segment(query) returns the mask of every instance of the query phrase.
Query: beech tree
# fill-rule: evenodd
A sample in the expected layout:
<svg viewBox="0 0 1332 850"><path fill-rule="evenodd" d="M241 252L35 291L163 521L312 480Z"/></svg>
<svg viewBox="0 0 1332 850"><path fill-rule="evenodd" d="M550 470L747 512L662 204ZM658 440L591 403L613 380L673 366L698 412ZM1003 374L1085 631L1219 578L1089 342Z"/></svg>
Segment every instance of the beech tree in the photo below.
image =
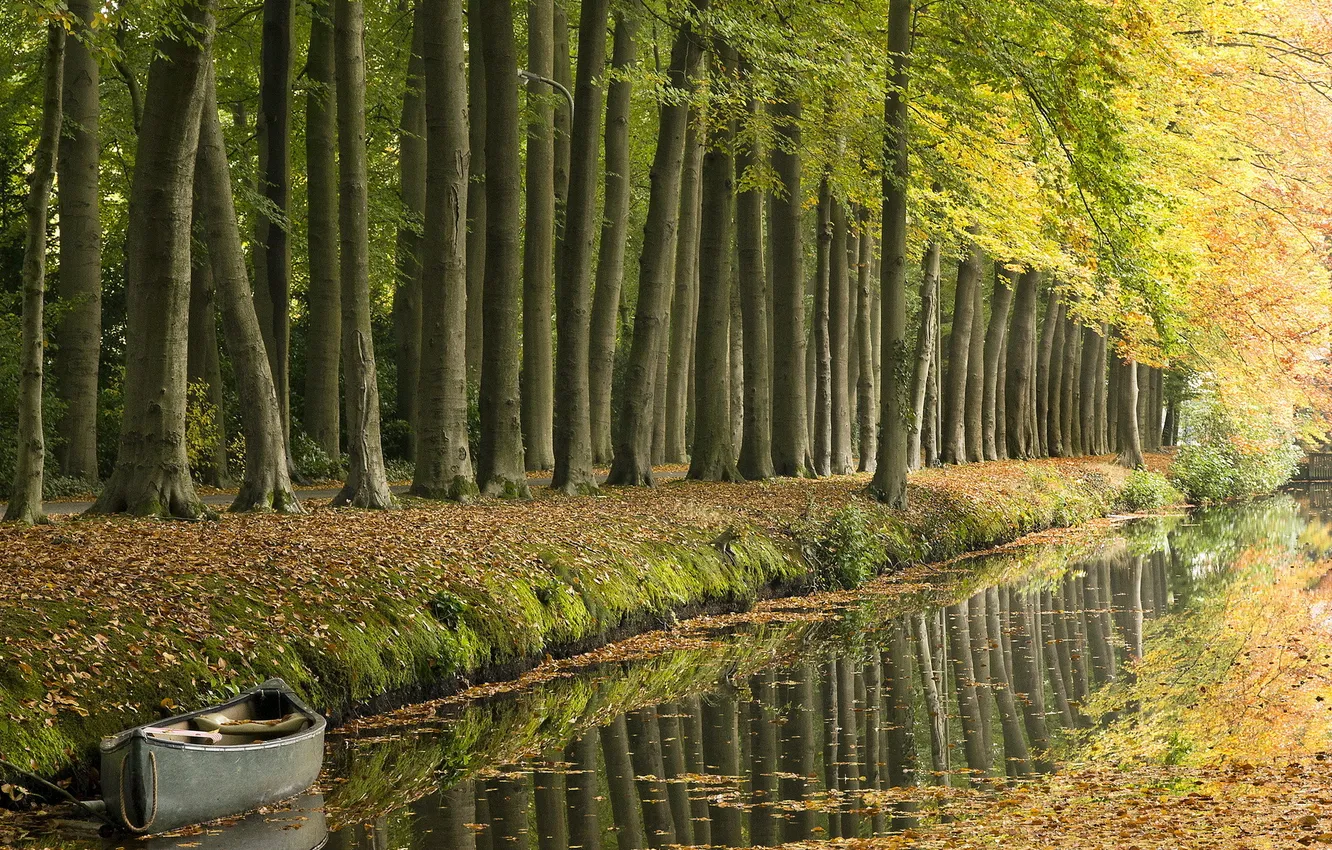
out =
<svg viewBox="0 0 1332 850"><path fill-rule="evenodd" d="M116 465L90 512L197 518L207 513L190 477L185 444L187 341L190 276L190 213L208 51L213 40L215 0L198 0L185 7L183 25L162 35L149 74L131 192L125 268L127 309L124 408Z"/></svg>

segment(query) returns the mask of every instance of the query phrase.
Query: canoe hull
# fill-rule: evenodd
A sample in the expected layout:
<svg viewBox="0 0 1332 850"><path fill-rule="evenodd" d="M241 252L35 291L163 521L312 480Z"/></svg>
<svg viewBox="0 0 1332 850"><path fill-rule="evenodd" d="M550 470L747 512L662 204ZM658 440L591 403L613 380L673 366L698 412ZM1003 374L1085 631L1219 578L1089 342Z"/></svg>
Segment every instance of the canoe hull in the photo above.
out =
<svg viewBox="0 0 1332 850"><path fill-rule="evenodd" d="M325 724L322 717L306 709L280 680L267 683L225 705L235 705L250 697L275 698L275 691L311 716L312 728L281 739L250 744L221 746L165 740L147 734L142 726L103 740L101 747L101 781L109 815L133 833L159 833L198 823L236 815L295 796L312 786L322 766Z"/></svg>

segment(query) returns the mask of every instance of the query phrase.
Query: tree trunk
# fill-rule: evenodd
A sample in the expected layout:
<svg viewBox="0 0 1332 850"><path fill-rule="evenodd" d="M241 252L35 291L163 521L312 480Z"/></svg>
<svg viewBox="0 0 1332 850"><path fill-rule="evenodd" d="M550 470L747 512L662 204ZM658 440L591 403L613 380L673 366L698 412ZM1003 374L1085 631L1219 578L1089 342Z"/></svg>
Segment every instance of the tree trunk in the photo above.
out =
<svg viewBox="0 0 1332 850"><path fill-rule="evenodd" d="M805 300L801 236L803 195L801 188L801 104L787 93L782 93L774 110L777 120L776 139L771 156L773 170L782 188L774 193L772 203L773 327L773 467L777 475L803 477L812 473L807 463L809 444L804 374L806 355Z"/></svg>
<svg viewBox="0 0 1332 850"><path fill-rule="evenodd" d="M750 780L750 844L755 847L773 847L781 844L778 783L778 728L776 712L777 695L775 672L769 671L750 677L751 702L748 707L749 727L747 731L751 743L749 772Z"/></svg>
<svg viewBox="0 0 1332 850"><path fill-rule="evenodd" d="M1054 452L1049 437L1051 369L1052 351L1060 308L1057 291L1052 286L1048 293L1037 357L1036 370L1036 379L1037 451L1040 456L1052 456Z"/></svg>
<svg viewBox="0 0 1332 850"><path fill-rule="evenodd" d="M1082 453L1088 455L1094 455L1100 453L1100 444L1095 413L1097 401L1097 362L1101 339L1095 326L1088 326L1083 330L1079 377L1079 404L1078 408L1079 428L1082 438Z"/></svg>
<svg viewBox="0 0 1332 850"><path fill-rule="evenodd" d="M486 138L488 111L482 8L487 0L467 0L468 90L468 122L470 161L467 206L468 215L467 236L467 303L466 326L467 371L469 382L478 382L483 358L485 271L487 252L487 229Z"/></svg>
<svg viewBox="0 0 1332 850"><path fill-rule="evenodd" d="M853 663L854 657L841 656L835 663L835 686L838 692L838 712L837 719L840 757L838 766L840 787L846 807L841 816L842 835L853 838L859 835L859 817L856 811L864 807L860 795L861 762L859 740L859 718L856 699L856 671Z"/></svg>
<svg viewBox="0 0 1332 850"><path fill-rule="evenodd" d="M1062 456L1064 452L1065 438L1062 415L1064 372L1066 361L1064 352L1068 326L1064 316L1065 306L1059 303L1054 312L1049 371L1048 378L1049 382L1046 414L1047 452L1050 457Z"/></svg>
<svg viewBox="0 0 1332 850"><path fill-rule="evenodd" d="M684 708L684 738L686 766L689 773L700 777L705 771L703 718L700 697L692 696L680 705ZM706 786L693 785L690 802L691 821L693 826L695 844L699 846L709 846L712 842L711 823Z"/></svg>
<svg viewBox="0 0 1332 850"><path fill-rule="evenodd" d="M313 5L306 73L310 83L306 98L306 173L307 177L308 311L306 349L306 378L304 400L304 427L309 436L334 462L340 458L340 409L339 374L341 297L337 233L337 193L335 71L333 12L333 0Z"/></svg>
<svg viewBox="0 0 1332 850"><path fill-rule="evenodd" d="M947 751L948 745L945 728L946 708L939 692L934 674L935 663L931 649L928 629L923 614L918 614L912 619L915 632L917 656L927 715L930 721L931 766L932 770L928 785L947 785Z"/></svg>
<svg viewBox="0 0 1332 850"><path fill-rule="evenodd" d="M871 269L874 244L869 229L869 210L862 209L859 214L862 235L859 241L857 272L856 355L859 361L857 397L857 409L860 445L859 471L873 473L877 466L877 407L876 403L873 334L873 298L871 288Z"/></svg>
<svg viewBox="0 0 1332 850"><path fill-rule="evenodd" d="M1038 289L1040 273L1030 269L1023 272L1017 283L1013 306L1013 315L1008 346L1008 358L1006 366L1005 397L1008 455L1014 459L1025 459L1034 456L1034 435L1030 433L1027 424L1029 418L1028 397L1034 377L1035 365L1031 353L1034 340Z"/></svg>
<svg viewBox="0 0 1332 850"><path fill-rule="evenodd" d="M974 257L966 262L975 262L975 280L972 285L973 302L971 333L968 345L965 380L964 429L965 457L959 457L959 461L977 462L984 459L983 442L983 426L985 402L985 357L984 353L987 330L984 313L984 288L981 284L981 257L978 248L972 245Z"/></svg>
<svg viewBox="0 0 1332 850"><path fill-rule="evenodd" d="M557 242L561 237L569 195L571 168L572 126L575 116L571 113L567 99L557 95L553 115L554 189ZM553 78L567 91L573 92L574 85L569 38L569 28L565 0L556 0L553 11L552 27L553 39ZM605 30L604 25L600 36L604 42ZM604 43L599 50L604 58ZM599 67L598 72L604 72L604 68ZM586 44L580 40L580 45Z"/></svg>
<svg viewBox="0 0 1332 850"><path fill-rule="evenodd" d="M1080 384L1079 367L1081 355L1082 328L1066 310L1065 319L1066 328L1063 355L1064 356L1062 394L1060 411L1062 419L1061 428L1064 439L1063 451L1064 456L1071 457L1083 454L1078 414L1078 391Z"/></svg>
<svg viewBox="0 0 1332 850"><path fill-rule="evenodd" d="M734 688L724 687L721 691L711 696L702 706L705 767L707 774L723 778L738 777L740 773L737 706ZM741 809L734 805L719 805L715 803L709 806L713 842L720 847L743 848ZM731 158L728 154L725 158L729 170Z"/></svg>
<svg viewBox="0 0 1332 850"><path fill-rule="evenodd" d="M814 364L813 403L813 456L815 472L822 476L830 475L832 467L832 405L830 324L829 320L831 272L830 265L833 224L831 187L826 174L820 182L818 193L816 228L816 266L814 286L812 339Z"/></svg>
<svg viewBox="0 0 1332 850"><path fill-rule="evenodd" d="M468 170L467 110L461 0L422 0L424 105L427 153L421 306L423 320L417 419L415 469L411 493L420 496L465 501L476 493L467 432L466 335L466 209Z"/></svg>
<svg viewBox="0 0 1332 850"><path fill-rule="evenodd" d="M948 336L948 369L939 392L943 394L943 433L939 435L945 464L961 464L967 460L967 375L970 364L972 325L980 323L980 317L976 315L976 300L975 291L980 285L980 251L972 241L963 246L962 260L958 261L958 280L952 301L952 329Z"/></svg>
<svg viewBox="0 0 1332 850"><path fill-rule="evenodd" d="M56 390L65 407L56 425L61 441L56 453L63 475L90 481L98 480L97 435L98 387L101 337L101 235L99 177L99 63L83 39L89 36L93 12L93 0L70 0L68 7L75 19L73 26L79 37L66 40L62 91L63 137L58 145L59 192L57 198L60 229L57 295L64 311L54 330Z"/></svg>
<svg viewBox="0 0 1332 850"><path fill-rule="evenodd" d="M130 197L129 223L126 238L125 294L127 306L124 408L116 467L90 512L197 518L209 512L195 493L186 455L186 385L192 191L207 55L212 43L214 0L186 7L182 24L162 39L151 67Z"/></svg>
<svg viewBox="0 0 1332 850"><path fill-rule="evenodd" d="M1049 774L1054 768L1046 719L1044 665L1041 656L1042 646L1039 616L1030 599L1015 598L1012 614L1014 683L1015 697L1020 704L1036 771Z"/></svg>
<svg viewBox="0 0 1332 850"><path fill-rule="evenodd" d="M922 460L922 433L925 421L927 388L934 357L935 335L934 312L937 306L940 271L940 244L932 239L928 244L922 263L922 274L920 316L911 381L912 426L908 449L908 469L919 470Z"/></svg>
<svg viewBox="0 0 1332 850"><path fill-rule="evenodd" d="M882 457L870 486L874 496L894 508L905 509L907 504L906 475L910 410L907 406L906 292L907 188L909 173L908 146L908 88L911 42L912 0L890 0L888 17L889 89L885 104L885 159L890 165L884 169L883 185L882 291L883 353L882 412L881 417Z"/></svg>
<svg viewBox="0 0 1332 850"><path fill-rule="evenodd" d="M833 839L842 838L840 814L841 786L838 765L842 760L840 753L840 730L838 724L838 695L835 662L830 652L822 673L823 696L822 705L823 755L822 766L825 792L828 800L828 836Z"/></svg>
<svg viewBox="0 0 1332 850"><path fill-rule="evenodd" d="M509 498L529 498L530 494L525 475L519 372L518 332L521 291L519 261L520 218L519 213L520 178L516 49L511 0L478 0L486 79L486 179L487 199L485 279L483 297L484 320L480 398L481 434L478 457L478 482L482 495ZM549 338L548 323L541 332Z"/></svg>
<svg viewBox="0 0 1332 850"><path fill-rule="evenodd" d="M674 286L670 314L669 354L667 360L666 407L654 411L658 421L664 420L665 428L664 462L685 463L689 457L687 422L694 347L697 330L695 320L697 314L701 187L701 171L705 147L701 130L696 120L691 120L686 134L685 151L680 189L679 227L674 250Z"/></svg>
<svg viewBox="0 0 1332 850"><path fill-rule="evenodd" d="M651 189L640 262L638 303L635 314L633 339L625 376L622 420L609 480L611 484L652 485L651 450L656 363L661 344L669 301L676 228L679 212L681 167L684 155L688 107L683 97L667 99L660 110L657 144L651 176ZM689 23L682 24L672 49L668 84L680 93L687 89L702 54ZM696 0L694 8L704 7L707 0Z"/></svg>
<svg viewBox="0 0 1332 850"><path fill-rule="evenodd" d="M1119 453L1117 459L1117 464L1130 469L1141 469L1146 465L1143 456L1137 411L1140 389L1138 383L1138 369L1132 360L1123 360L1119 371L1117 408L1118 412Z"/></svg>
<svg viewBox="0 0 1332 850"><path fill-rule="evenodd" d="M828 338L830 351L831 412L831 473L838 475L850 474L854 468L852 460L850 385L850 342L849 337L850 293L847 254L849 219L845 205L840 199L832 198L832 240L830 245L829 282Z"/></svg>
<svg viewBox="0 0 1332 850"><path fill-rule="evenodd" d="M1002 369L1001 358L1006 349L1006 341L1009 314L1014 292L1002 267L997 265L991 302L991 313L984 341L984 376L981 431L983 456L985 460L999 460L998 418L1005 415L999 387L999 380Z"/></svg>
<svg viewBox="0 0 1332 850"><path fill-rule="evenodd" d="M522 326L521 427L527 470L548 470L554 467L553 430L553 409L554 399L551 332L556 208L555 191L554 90L546 83L530 79L527 84L527 129L525 171L525 216L522 233L523 251ZM548 80L554 74L554 0L527 0L527 70Z"/></svg>
<svg viewBox="0 0 1332 850"><path fill-rule="evenodd" d="M636 64L636 19L633 14L617 13L612 62L614 77L608 89L605 124L605 171L604 188L605 204L592 308L589 370L592 450L594 463L609 464L613 457L612 392L617 336L617 318L620 305L626 247L631 188L629 126L631 115L631 84L629 77Z"/></svg>
<svg viewBox="0 0 1332 850"><path fill-rule="evenodd" d="M367 146L365 111L364 7L361 0L337 0L335 26L337 61L337 112L340 184L339 205L341 303L342 315L342 360L346 383L346 417L348 425L349 465L347 479L332 505L379 509L394 505L385 473L380 436L379 396L371 323L369 268Z"/></svg>
<svg viewBox="0 0 1332 850"><path fill-rule="evenodd" d="M690 480L743 481L736 467L728 401L729 325L731 312L732 258L732 230L734 219L734 162L731 147L734 131L728 123L718 126L703 157L700 224L698 318L694 354L696 395L695 435L688 474ZM734 70L734 50L718 42L714 48L715 75L730 75Z"/></svg>
<svg viewBox="0 0 1332 850"><path fill-rule="evenodd" d="M495 847L510 850L530 850L530 787L528 778L515 770L508 770L487 780L487 792L491 817L491 828Z"/></svg>
<svg viewBox="0 0 1332 850"><path fill-rule="evenodd" d="M743 323L743 364L744 386L743 423L738 469L742 476L751 481L773 477L772 436L771 355L769 334L768 289L764 263L763 226L764 191L746 181L746 176L754 177L761 165L756 141L747 135L744 142L738 147L735 164L737 185L741 187L736 200L736 238L738 249L738 281ZM761 108L757 99L751 99L747 106L751 117L759 116ZM740 64L742 76L748 73L747 64L742 57Z"/></svg>
<svg viewBox="0 0 1332 850"><path fill-rule="evenodd" d="M1013 692L1013 679L1009 672L1003 638L1005 625L1002 621L997 588L991 587L986 590L987 625L989 653L989 679L996 709L1000 718L1007 772L1009 776L1025 777L1031 773L1030 756Z"/></svg>
<svg viewBox="0 0 1332 850"><path fill-rule="evenodd" d="M410 424L415 436L418 425L418 388L422 357L423 287L423 220L426 213L427 152L424 80L424 40L428 35L423 20L425 2L417 0L413 17L412 38L399 129L399 193L405 219L398 227L396 253L396 275L392 311L397 379L396 417Z"/></svg>
<svg viewBox="0 0 1332 850"><path fill-rule="evenodd" d="M601 121L609 0L584 0L581 9L577 82L573 120L568 202L557 250L556 301L556 327L558 338L557 376L560 389L555 406L555 466L552 487L567 493L594 493L598 487L593 467L589 373L589 346L591 302L591 266L595 228L595 208L599 159L599 127Z"/></svg>
<svg viewBox="0 0 1332 850"><path fill-rule="evenodd" d="M258 124L261 128L259 137L265 148L259 182L262 196L267 203L263 217L265 277L271 311L273 349L268 352L279 408L285 459L290 420L289 364L290 332L290 251L287 227L290 203L290 149L292 21L293 0L264 0L263 6Z"/></svg>
<svg viewBox="0 0 1332 850"><path fill-rule="evenodd" d="M189 309L187 387L204 386L204 400L213 407L217 437L202 468L192 468L191 472L197 480L210 486L221 487L229 486L225 427L224 390L222 383L213 274L207 250L191 250L191 292ZM196 236L204 237L202 226L204 215L200 208L205 197L196 189L193 214ZM200 172L196 166L196 183Z"/></svg>
<svg viewBox="0 0 1332 850"><path fill-rule="evenodd" d="M887 758L889 784L894 787L910 787L916 784L917 760L913 729L914 703L911 673L911 656L908 627L904 626L900 618L889 622L884 662L886 690L888 738Z"/></svg>
<svg viewBox="0 0 1332 850"><path fill-rule="evenodd" d="M14 480L4 519L29 524L46 522L42 504L45 448L42 415L46 238L50 195L55 176L62 117L61 107L66 41L66 31L62 21L53 21L47 24L47 38L43 70L43 97L39 138L33 161L34 168L25 205L26 227L22 276L22 319L17 447Z"/></svg>
<svg viewBox="0 0 1332 850"><path fill-rule="evenodd" d="M279 399L254 305L232 193L225 138L218 117L213 70L208 69L194 181L196 208L200 213L229 354L232 361L238 393L238 405L245 437L245 466L240 489L231 506L232 511L275 511L285 513L303 512L290 481Z"/></svg>

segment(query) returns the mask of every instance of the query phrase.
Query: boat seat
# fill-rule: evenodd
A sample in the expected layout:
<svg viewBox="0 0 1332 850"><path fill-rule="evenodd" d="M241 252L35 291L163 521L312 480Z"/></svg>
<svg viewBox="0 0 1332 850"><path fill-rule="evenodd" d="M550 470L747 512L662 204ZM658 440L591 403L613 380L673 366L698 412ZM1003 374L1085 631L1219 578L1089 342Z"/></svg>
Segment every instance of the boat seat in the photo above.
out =
<svg viewBox="0 0 1332 850"><path fill-rule="evenodd" d="M309 719L300 713L293 712L281 718L270 720L241 719L233 720L221 713L205 714L193 718L193 723L198 730L206 732L218 732L227 737L252 739L268 739L281 737L299 732L308 726Z"/></svg>

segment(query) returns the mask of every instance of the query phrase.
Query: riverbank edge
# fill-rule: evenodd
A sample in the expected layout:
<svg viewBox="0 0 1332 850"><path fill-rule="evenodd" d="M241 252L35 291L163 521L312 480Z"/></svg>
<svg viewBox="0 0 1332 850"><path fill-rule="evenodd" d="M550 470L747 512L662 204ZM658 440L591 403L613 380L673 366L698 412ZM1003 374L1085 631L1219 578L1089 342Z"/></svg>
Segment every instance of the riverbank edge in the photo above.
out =
<svg viewBox="0 0 1332 850"><path fill-rule="evenodd" d="M161 703L197 708L221 700L230 689L273 675L284 677L337 725L346 720L449 694L478 683L513 678L549 657L566 657L694 615L744 610L760 599L855 586L905 565L938 562L1011 542L1033 532L1076 525L1123 510L1128 473L1098 458L1081 462L996 464L988 481L977 478L973 488L949 486L948 469L911 485L912 507L904 513L891 510L842 483L825 487L827 499L812 499L800 516L779 517L765 527L750 522L681 529L677 540L620 540L598 553L545 546L521 569L456 581L443 574L433 591L404 595L400 586L386 586L377 598L362 599L357 615L312 612L312 640L300 641L283 631L258 632L274 656L266 663L217 651L180 659L152 675L127 676L118 684L126 697L111 705L89 701L71 708L52 697L41 678L20 671L8 657L0 661L0 756L48 775L73 776L78 787L88 788L100 736L151 719ZM216 628L253 627L251 607L217 602ZM112 642L103 661L113 669L134 659ZM43 709L43 720L28 723L9 708Z"/></svg>

